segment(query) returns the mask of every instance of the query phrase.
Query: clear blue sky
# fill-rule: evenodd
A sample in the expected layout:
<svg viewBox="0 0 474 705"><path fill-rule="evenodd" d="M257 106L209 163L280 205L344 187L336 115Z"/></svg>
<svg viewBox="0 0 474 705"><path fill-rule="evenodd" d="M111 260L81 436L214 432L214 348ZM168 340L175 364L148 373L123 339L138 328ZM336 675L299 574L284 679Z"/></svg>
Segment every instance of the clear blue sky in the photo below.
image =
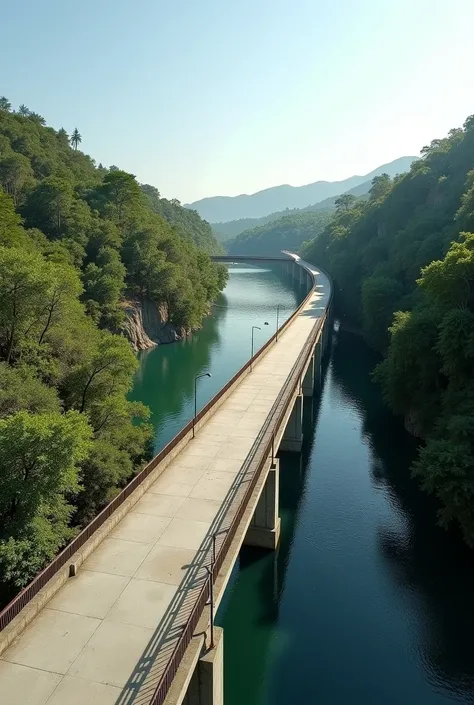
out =
<svg viewBox="0 0 474 705"><path fill-rule="evenodd" d="M333 180L364 173L399 156L418 153L431 139L442 136L474 112L472 87L474 6L473 0L209 0L23 0L1 5L0 90L17 107L21 102L45 117L50 125L70 131L77 126L83 137L82 149L106 165L115 164L159 188L162 194L185 202L212 195L237 195L284 183L298 185L321 179Z"/></svg>

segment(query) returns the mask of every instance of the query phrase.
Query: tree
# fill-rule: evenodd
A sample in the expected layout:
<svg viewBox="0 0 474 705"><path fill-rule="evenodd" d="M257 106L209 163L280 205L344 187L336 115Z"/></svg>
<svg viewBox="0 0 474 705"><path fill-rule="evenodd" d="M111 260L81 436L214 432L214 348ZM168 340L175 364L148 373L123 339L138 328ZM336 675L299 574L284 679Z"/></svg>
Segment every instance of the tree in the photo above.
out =
<svg viewBox="0 0 474 705"><path fill-rule="evenodd" d="M0 362L0 418L5 418L25 409L33 414L60 411L60 402L55 390L40 381L29 366L25 365L13 367L4 362Z"/></svg>
<svg viewBox="0 0 474 705"><path fill-rule="evenodd" d="M335 204L337 211L349 211L354 205L357 200L355 196L350 194L343 194L337 198L336 197Z"/></svg>
<svg viewBox="0 0 474 705"><path fill-rule="evenodd" d="M21 116L27 117L30 115L30 111L25 104L21 104L18 111Z"/></svg>
<svg viewBox="0 0 474 705"><path fill-rule="evenodd" d="M30 112L28 117L35 123L41 126L45 126L46 122L45 118L39 114L35 112Z"/></svg>
<svg viewBox="0 0 474 705"><path fill-rule="evenodd" d="M64 128L60 128L58 131L57 135L58 141L61 145L63 147L68 148L70 144L70 140L69 136L67 132Z"/></svg>
<svg viewBox="0 0 474 705"><path fill-rule="evenodd" d="M0 420L0 456L2 460L2 471L0 478L0 566L6 580L21 587L74 533L69 526L72 508L66 501L66 496L79 491L79 465L87 459L91 448L91 430L85 417L76 412L36 414L22 411Z"/></svg>
<svg viewBox="0 0 474 705"><path fill-rule="evenodd" d="M88 342L87 357L78 364L70 373L64 382L67 406L89 414L94 428L100 409L100 405L109 398L119 393L126 394L129 390L132 377L138 366L137 360L126 340L118 336L105 331L97 332Z"/></svg>
<svg viewBox="0 0 474 705"><path fill-rule="evenodd" d="M101 248L97 255L96 262L90 262L86 267L83 274L84 290L84 299L98 304L98 320L103 327L118 328L122 320L122 316L119 304L125 285L125 278L126 270L117 251L111 248Z"/></svg>
<svg viewBox="0 0 474 705"><path fill-rule="evenodd" d="M141 199L141 191L134 175L128 173L117 169L109 172L104 178L101 193L109 203L113 204L119 225L121 224L126 209L138 205Z"/></svg>
<svg viewBox="0 0 474 705"><path fill-rule="evenodd" d="M11 156L0 160L0 183L3 187L6 193L12 196L15 205L19 204L18 203L21 191L28 185L34 184L33 172L29 160L21 154L14 154Z"/></svg>
<svg viewBox="0 0 474 705"><path fill-rule="evenodd" d="M14 209L14 205L12 199L3 192L0 187L0 246L21 246L28 247L28 240L21 225L21 219Z"/></svg>
<svg viewBox="0 0 474 705"><path fill-rule="evenodd" d="M0 111L4 111L9 112L11 109L11 104L5 96L1 96L0 99Z"/></svg>
<svg viewBox="0 0 474 705"><path fill-rule="evenodd" d="M79 132L77 128L75 128L71 136L70 140L75 150L77 150L78 144L82 142L82 137Z"/></svg>
<svg viewBox="0 0 474 705"><path fill-rule="evenodd" d="M369 191L369 200L374 201L385 198L390 190L392 186L392 181L389 175L384 173L379 176L373 178L371 187Z"/></svg>
<svg viewBox="0 0 474 705"><path fill-rule="evenodd" d="M91 431L85 417L74 411L63 414L53 413L33 415L24 410L0 421L0 455L2 459L2 473L0 477L0 514L3 523L14 522L23 522L33 517L39 506L54 494L78 491L78 464L87 458L90 450Z"/></svg>
<svg viewBox="0 0 474 705"><path fill-rule="evenodd" d="M394 310L398 307L403 291L401 284L394 279L386 276L374 276L364 280L362 287L362 310L364 330L368 342L377 349L384 351L388 344L388 328L392 320Z"/></svg>
<svg viewBox="0 0 474 705"><path fill-rule="evenodd" d="M6 362L11 363L19 359L23 353L32 365L33 361L40 352L39 348L46 345L53 329L62 328L67 331L67 319L76 315L74 310L78 305L77 299L82 289L77 273L70 266L46 261L38 252L24 252L18 248L8 248L0 247L0 295L2 302L0 309L0 355ZM48 345L48 357L53 356L53 352ZM55 344L59 347L57 339Z"/></svg>
<svg viewBox="0 0 474 705"><path fill-rule="evenodd" d="M38 316L48 288L48 283L44 275L44 264L41 257L33 253L26 253L15 248L11 249L0 247L0 298L2 302L0 309L0 356L9 364L18 354L25 331Z"/></svg>
<svg viewBox="0 0 474 705"><path fill-rule="evenodd" d="M390 343L386 357L377 367L374 374L375 380L381 384L385 401L395 413L410 416L412 426L416 423L418 435L424 435L433 429L440 406L443 381L440 368L442 363L437 349L439 317L435 309L425 305L410 312L396 312L390 329Z"/></svg>
<svg viewBox="0 0 474 705"><path fill-rule="evenodd" d="M71 182L57 177L49 177L44 179L30 192L22 209L29 227L37 227L49 236L58 237L67 229L68 216L72 213L74 198Z"/></svg>

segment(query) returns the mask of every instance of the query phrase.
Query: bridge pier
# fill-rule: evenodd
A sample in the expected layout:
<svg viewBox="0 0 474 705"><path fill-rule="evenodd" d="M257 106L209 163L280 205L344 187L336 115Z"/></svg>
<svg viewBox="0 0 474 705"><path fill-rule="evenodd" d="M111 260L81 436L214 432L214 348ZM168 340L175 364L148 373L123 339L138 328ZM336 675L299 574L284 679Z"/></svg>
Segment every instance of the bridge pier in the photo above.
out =
<svg viewBox="0 0 474 705"><path fill-rule="evenodd" d="M315 379L315 353L313 353L308 365L306 372L303 378L302 387L303 397L312 397L314 393Z"/></svg>
<svg viewBox="0 0 474 705"><path fill-rule="evenodd" d="M322 371L322 358L323 354L322 345L322 337L321 335L315 347L314 357L315 359L314 369L315 373L315 384L319 385L321 381Z"/></svg>
<svg viewBox="0 0 474 705"><path fill-rule="evenodd" d="M280 451L300 452L302 447L303 439L303 433L302 429L303 423L303 394L298 394L296 398L280 444Z"/></svg>
<svg viewBox="0 0 474 705"><path fill-rule="evenodd" d="M330 337L332 332L332 321L331 310L329 309L327 313L326 319L323 328L322 337L323 349L322 351L324 355L327 350L330 341Z"/></svg>
<svg viewBox="0 0 474 705"><path fill-rule="evenodd" d="M205 655L201 657L197 663L188 686L187 692L182 702L185 705L224 705L224 670L223 629L218 627L214 626L214 648L210 649Z"/></svg>
<svg viewBox="0 0 474 705"><path fill-rule="evenodd" d="M266 481L255 510L244 540L244 545L270 549L275 550L279 542L281 521L279 515L279 460L275 458L273 464L269 469Z"/></svg>

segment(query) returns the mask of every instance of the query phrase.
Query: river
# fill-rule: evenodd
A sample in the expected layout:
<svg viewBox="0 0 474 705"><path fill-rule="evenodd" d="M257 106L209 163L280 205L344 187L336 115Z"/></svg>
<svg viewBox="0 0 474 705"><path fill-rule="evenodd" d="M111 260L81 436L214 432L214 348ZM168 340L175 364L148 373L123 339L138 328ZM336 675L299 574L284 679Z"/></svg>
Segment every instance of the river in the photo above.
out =
<svg viewBox="0 0 474 705"><path fill-rule="evenodd" d="M436 507L409 477L409 465L416 452L416 442L384 407L377 387L370 382L370 373L378 359L357 336L340 331L335 334L322 385L314 400L305 400L305 446L302 455L283 454L280 460L280 509L283 533L278 551L269 553L243 548L216 620L225 630L225 705L439 705L474 702L474 613L471 606L474 589L473 555L455 532L447 533L435 526ZM231 267L227 288L201 330L190 339L144 353L132 396L150 405L156 430L155 447L157 451L191 418L194 406L194 375L210 371L213 377L199 380L199 408L236 372L250 354L251 325L257 325L256 348L274 332L276 303L282 304L286 318L302 296L272 272L252 267Z"/></svg>

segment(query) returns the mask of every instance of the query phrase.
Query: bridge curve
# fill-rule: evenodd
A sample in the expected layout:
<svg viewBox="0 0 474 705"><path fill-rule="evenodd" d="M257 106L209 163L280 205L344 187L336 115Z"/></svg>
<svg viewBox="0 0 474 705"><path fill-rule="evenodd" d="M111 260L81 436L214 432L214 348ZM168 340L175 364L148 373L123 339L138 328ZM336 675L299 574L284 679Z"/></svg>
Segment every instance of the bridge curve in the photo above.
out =
<svg viewBox="0 0 474 705"><path fill-rule="evenodd" d="M154 705L202 702L218 705L220 685L215 683L223 640L214 633L209 602L217 609L242 543L275 548L279 539L277 449L300 450L302 439L302 395L312 395L330 333L332 289L330 278L320 269L285 251L281 257L214 257L215 261L286 262L292 275L308 282L308 296L274 336L196 416L195 439L191 421L34 581L0 613L0 701L14 705L83 705Z"/></svg>

